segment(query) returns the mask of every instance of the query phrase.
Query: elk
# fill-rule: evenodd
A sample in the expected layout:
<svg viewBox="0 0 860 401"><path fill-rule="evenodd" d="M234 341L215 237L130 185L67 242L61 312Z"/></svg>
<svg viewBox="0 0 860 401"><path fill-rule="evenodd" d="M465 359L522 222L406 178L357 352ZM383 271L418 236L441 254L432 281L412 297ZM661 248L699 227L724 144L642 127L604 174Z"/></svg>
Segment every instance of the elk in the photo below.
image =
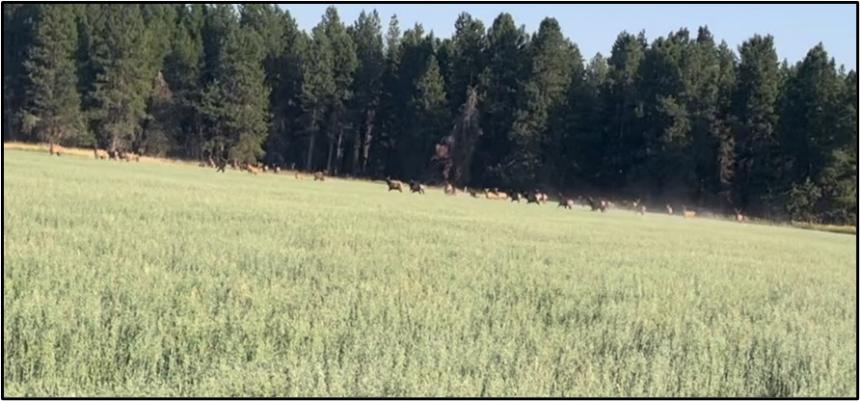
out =
<svg viewBox="0 0 860 401"><path fill-rule="evenodd" d="M314 173L314 181L325 181L325 176L323 172L321 171L317 171L319 172Z"/></svg>
<svg viewBox="0 0 860 401"><path fill-rule="evenodd" d="M743 222L747 220L745 215L743 215L741 211L739 209L735 209L735 218L737 222Z"/></svg>
<svg viewBox="0 0 860 401"><path fill-rule="evenodd" d="M258 167L253 165L249 163L245 163L243 167L245 170L254 175L256 175L261 171Z"/></svg>
<svg viewBox="0 0 860 401"><path fill-rule="evenodd" d="M449 183L447 183L444 188L444 193L447 195L456 195L456 190L453 185L452 185Z"/></svg>
<svg viewBox="0 0 860 401"><path fill-rule="evenodd" d="M401 181L395 180L391 180L390 178L386 178L386 182L388 186L388 191L397 190L397 191L402 192L403 183Z"/></svg>
<svg viewBox="0 0 860 401"><path fill-rule="evenodd" d="M59 145L54 144L54 142L50 142L49 145L49 154L52 155L60 156L63 151L64 153L65 149Z"/></svg>
<svg viewBox="0 0 860 401"><path fill-rule="evenodd" d="M421 184L415 181L411 181L409 185L411 193L415 193L424 194L425 192L425 187Z"/></svg>
<svg viewBox="0 0 860 401"><path fill-rule="evenodd" d="M516 191L515 191L511 193L510 198L511 202L515 202L520 203L523 197L521 193Z"/></svg>
<svg viewBox="0 0 860 401"><path fill-rule="evenodd" d="M638 207L638 213L641 215L645 215L646 211L647 210L645 205L643 204L639 204Z"/></svg>
<svg viewBox="0 0 860 401"><path fill-rule="evenodd" d="M473 190L469 190L469 188L468 187L464 187L464 191L465 193L469 193L470 196L474 198L478 198L479 197L479 193L477 191Z"/></svg>
<svg viewBox="0 0 860 401"><path fill-rule="evenodd" d="M96 145L93 145L94 158L99 159L103 159L101 160L107 159L108 156L106 152L103 150L98 149Z"/></svg>
<svg viewBox="0 0 860 401"><path fill-rule="evenodd" d="M608 206L606 201L601 199L600 201L595 201L592 197L588 196L587 201L592 211L595 211L600 210L601 212L605 212Z"/></svg>
<svg viewBox="0 0 860 401"><path fill-rule="evenodd" d="M541 203L541 195L539 192L533 191L527 195L527 204L535 203L536 204L540 205Z"/></svg>
<svg viewBox="0 0 860 401"><path fill-rule="evenodd" d="M666 210L669 215L673 215L674 214L674 210L671 205L667 204L665 206Z"/></svg>
<svg viewBox="0 0 860 401"><path fill-rule="evenodd" d="M562 194L559 194L559 198L558 207L560 207L568 209L572 209L572 208L575 203L573 199L564 197Z"/></svg>
<svg viewBox="0 0 860 401"><path fill-rule="evenodd" d="M276 165L272 167L272 169L273 173L278 174L280 171L281 170L279 166Z"/></svg>
<svg viewBox="0 0 860 401"><path fill-rule="evenodd" d="M537 192L537 196L538 200L541 204L546 203L548 200L548 195L545 193L541 192Z"/></svg>
<svg viewBox="0 0 860 401"><path fill-rule="evenodd" d="M686 209L688 208L684 205L682 205L683 215L684 218L686 219L690 219L695 217L696 216L696 212L692 210Z"/></svg>
<svg viewBox="0 0 860 401"><path fill-rule="evenodd" d="M493 199L497 199L504 200L508 198L508 197L507 193L498 191L498 188L493 188L491 191L494 197Z"/></svg>
<svg viewBox="0 0 860 401"><path fill-rule="evenodd" d="M215 166L216 170L216 172L220 172L224 173L226 169L227 164L227 160L225 159L220 159L216 162L212 162ZM211 157L210 156L210 161L212 161Z"/></svg>
<svg viewBox="0 0 860 401"><path fill-rule="evenodd" d="M119 158L119 152L114 149L108 149L107 152L109 159L114 160L120 159Z"/></svg>

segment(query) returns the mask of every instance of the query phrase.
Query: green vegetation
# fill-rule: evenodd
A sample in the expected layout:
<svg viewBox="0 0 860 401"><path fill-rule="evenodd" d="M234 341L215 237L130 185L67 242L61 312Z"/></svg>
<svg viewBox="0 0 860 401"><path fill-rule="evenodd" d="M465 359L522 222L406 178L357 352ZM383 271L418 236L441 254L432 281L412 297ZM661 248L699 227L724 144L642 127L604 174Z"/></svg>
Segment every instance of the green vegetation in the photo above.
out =
<svg viewBox="0 0 860 401"><path fill-rule="evenodd" d="M270 174L256 176L229 170L225 174L181 164L129 163L6 149L3 160L3 380L5 396L481 396L856 396L856 236L797 229L611 210L605 214L446 195L434 188L424 196L386 192L384 184L333 179L320 182Z"/></svg>

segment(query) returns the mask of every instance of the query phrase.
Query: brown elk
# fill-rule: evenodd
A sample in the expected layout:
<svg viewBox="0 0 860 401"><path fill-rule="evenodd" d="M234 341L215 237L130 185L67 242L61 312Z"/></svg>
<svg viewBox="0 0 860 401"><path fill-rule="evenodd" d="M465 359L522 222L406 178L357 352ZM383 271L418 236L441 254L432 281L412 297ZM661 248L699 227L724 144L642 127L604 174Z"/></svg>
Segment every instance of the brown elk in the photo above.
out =
<svg viewBox="0 0 860 401"><path fill-rule="evenodd" d="M528 193L526 198L527 200L527 204L529 204L534 203L539 205L541 204L541 200L542 198L540 193L536 191L533 191Z"/></svg>
<svg viewBox="0 0 860 401"><path fill-rule="evenodd" d="M694 210L690 210L684 205L682 205L683 215L684 218L686 219L690 219L695 217L696 216L696 212Z"/></svg>
<svg viewBox="0 0 860 401"><path fill-rule="evenodd" d="M421 184L415 181L411 181L409 185L411 193L415 193L424 194L425 192L425 187Z"/></svg>
<svg viewBox="0 0 860 401"><path fill-rule="evenodd" d="M325 174L321 171L317 171L319 172L314 173L314 181L325 181Z"/></svg>
<svg viewBox="0 0 860 401"><path fill-rule="evenodd" d="M54 142L50 142L49 145L49 154L52 155L60 156L64 151L65 153L65 149L59 145L55 144Z"/></svg>
<svg viewBox="0 0 860 401"><path fill-rule="evenodd" d="M511 202L515 202L520 203L523 197L521 193L516 191L515 191L511 193L510 198Z"/></svg>
<svg viewBox="0 0 860 401"><path fill-rule="evenodd" d="M108 157L107 153L103 150L98 149L96 145L93 145L94 158L103 160L108 158L106 157Z"/></svg>
<svg viewBox="0 0 860 401"><path fill-rule="evenodd" d="M454 186L449 183L447 183L444 188L444 193L447 195L456 195L456 190Z"/></svg>
<svg viewBox="0 0 860 401"><path fill-rule="evenodd" d="M493 199L504 200L506 200L508 197L507 193L499 191L498 188L494 188L490 191L493 195Z"/></svg>
<svg viewBox="0 0 860 401"><path fill-rule="evenodd" d="M474 190L470 190L468 187L464 187L464 193L468 193L471 197L476 198L480 197L478 192Z"/></svg>
<svg viewBox="0 0 860 401"><path fill-rule="evenodd" d="M210 162L211 162L215 165L216 171L216 172L220 172L224 173L226 170L227 164L228 164L226 159L218 159L217 162L213 161L212 160L210 156Z"/></svg>
<svg viewBox="0 0 860 401"><path fill-rule="evenodd" d="M401 181L395 180L391 180L390 178L386 178L386 182L388 186L388 191L397 190L397 191L402 192L403 183Z"/></svg>
<svg viewBox="0 0 860 401"><path fill-rule="evenodd" d="M261 171L260 168L252 164L248 163L244 163L243 168L245 170L254 175L256 175Z"/></svg>

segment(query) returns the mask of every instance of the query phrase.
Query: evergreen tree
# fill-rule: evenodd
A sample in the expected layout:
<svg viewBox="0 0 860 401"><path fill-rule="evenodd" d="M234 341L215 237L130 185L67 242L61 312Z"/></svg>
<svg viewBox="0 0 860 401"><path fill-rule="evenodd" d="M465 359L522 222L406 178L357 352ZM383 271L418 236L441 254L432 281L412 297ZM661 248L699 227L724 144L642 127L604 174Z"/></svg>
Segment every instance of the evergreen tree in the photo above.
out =
<svg viewBox="0 0 860 401"><path fill-rule="evenodd" d="M202 151L205 140L201 111L202 81L201 77L204 57L203 44L204 5L176 5L176 25L173 30L173 38L170 42L170 47L164 61L163 79L172 96L169 106L173 111L163 110L149 112L157 118L158 113L170 113L174 115L172 121L180 126L172 132L176 133L175 143L178 148L178 154L198 159L203 157ZM159 88L162 84L156 83L155 93L161 93ZM155 101L160 107L169 105Z"/></svg>
<svg viewBox="0 0 860 401"><path fill-rule="evenodd" d="M90 114L99 135L99 141L111 149L127 149L136 150L138 135L140 134L141 122L145 115L146 98L153 78L146 76L148 71L146 59L146 33L139 5L103 5L100 15L101 22L97 24L93 40L93 52L91 61L96 75L92 97L93 101Z"/></svg>
<svg viewBox="0 0 860 401"><path fill-rule="evenodd" d="M525 85L524 92L525 100L522 107L517 113L512 129L512 139L516 146L513 157L512 176L514 183L523 186L538 181L546 181L557 160L553 155L548 154L553 146L554 134L550 129L549 123L552 115L559 111L567 92L575 68L581 72L582 62L578 49L564 37L556 19L548 18L542 21L539 30L531 44L528 52L531 63L528 74L530 78Z"/></svg>
<svg viewBox="0 0 860 401"><path fill-rule="evenodd" d="M766 213L771 214L777 194L773 185L778 174L775 131L778 118L776 103L779 90L778 63L772 37L755 35L740 46L740 61L737 71L737 82L733 100L733 115L736 120L735 155L736 154L734 192L736 206L753 213Z"/></svg>
<svg viewBox="0 0 860 401"><path fill-rule="evenodd" d="M39 6L35 4L3 4L2 10L3 14L2 18L3 26L2 41L3 54L2 58L3 88L2 134L3 140L20 139L20 121L22 116L26 92L27 74L24 64L28 56L28 51L32 45L34 32Z"/></svg>
<svg viewBox="0 0 860 401"><path fill-rule="evenodd" d="M256 32L247 28L237 28L229 31L223 44L223 48L218 51L219 57L213 83L207 90L205 101L210 116L214 121L214 135L210 140L211 148L220 151L226 151L227 158L242 163L254 163L265 154L262 149L268 130L268 103L269 89L265 84L265 75L262 64L265 54L262 40Z"/></svg>
<svg viewBox="0 0 860 401"><path fill-rule="evenodd" d="M401 138L405 141L404 152L401 159L403 168L402 173L407 178L422 178L427 172L428 162L433 155L433 147L445 134L450 127L450 115L447 108L447 102L443 81L438 63L434 56L429 55L425 69L415 82L410 102L410 116L414 117L410 127Z"/></svg>
<svg viewBox="0 0 860 401"><path fill-rule="evenodd" d="M80 117L80 101L77 89L77 79L75 69L75 53L77 42L75 16L70 6L52 4L39 6L33 45L30 48L28 58L24 65L27 75L27 89L25 101L25 114L23 121L25 130L34 132L39 140L53 143L72 139L81 132L82 124Z"/></svg>
<svg viewBox="0 0 860 401"><path fill-rule="evenodd" d="M382 86L382 77L385 64L380 18L375 10L370 14L362 12L355 24L349 31L355 44L358 63L352 90L354 97L350 108L355 111L356 120L351 141L352 154L350 160L349 171L354 174L361 172L365 173L378 122L377 114L380 105Z"/></svg>
<svg viewBox="0 0 860 401"><path fill-rule="evenodd" d="M328 112L327 135L329 146L326 170L333 174L337 174L341 170L344 153L344 138L347 127L347 103L352 97L352 88L353 74L358 64L355 47L351 37L347 32L346 28L340 19L335 7L328 7L322 22L326 32L326 36L330 43L333 56L333 66L331 79L334 83L334 95L329 99Z"/></svg>
<svg viewBox="0 0 860 401"><path fill-rule="evenodd" d="M609 69L602 98L604 112L601 123L606 129L600 149L604 152L600 172L594 178L603 189L619 189L628 185L628 175L635 165L641 165L645 159L643 138L641 134L641 121L644 111L638 90L639 68L647 48L647 42L642 33L638 37L622 31L615 42L608 62Z"/></svg>
<svg viewBox="0 0 860 401"><path fill-rule="evenodd" d="M460 116L456 121L451 134L445 137L436 147L435 159L442 164L442 176L445 182L459 185L469 182L471 162L475 145L482 134L480 123L480 113L478 109L478 98L477 91L474 87L469 89L466 103L462 106Z"/></svg>
<svg viewBox="0 0 860 401"><path fill-rule="evenodd" d="M299 29L295 21L289 13L285 12L281 16L283 28L282 39L283 49L279 58L275 63L276 67L272 81L272 132L269 136L266 147L268 161L275 164L300 163L303 159L303 149L299 144L304 134L300 119L302 114L301 98L302 92L302 73L303 65L306 61L309 41L304 32Z"/></svg>
<svg viewBox="0 0 860 401"><path fill-rule="evenodd" d="M325 121L327 108L336 91L335 83L333 79L334 63L334 57L332 47L326 32L324 23L320 23L314 28L306 62L302 64L302 105L304 109L304 123L307 134L307 150L305 158L305 170L315 170L314 157L316 147L317 137L322 130Z"/></svg>
<svg viewBox="0 0 860 401"><path fill-rule="evenodd" d="M479 139L475 153L472 171L478 180L484 182L501 182L503 170L502 166L512 149L510 140L512 127L522 100L520 94L525 83L528 64L526 49L528 37L523 27L517 28L511 15L504 12L496 18L487 34L485 56L487 66L481 75L479 91L483 94L483 101L479 102L483 134Z"/></svg>
<svg viewBox="0 0 860 401"><path fill-rule="evenodd" d="M464 12L459 15L455 23L455 31L451 41L450 70L450 83L447 89L450 99L450 110L455 113L466 101L467 89L478 84L479 74L483 71L485 63L484 58L484 26L481 21Z"/></svg>

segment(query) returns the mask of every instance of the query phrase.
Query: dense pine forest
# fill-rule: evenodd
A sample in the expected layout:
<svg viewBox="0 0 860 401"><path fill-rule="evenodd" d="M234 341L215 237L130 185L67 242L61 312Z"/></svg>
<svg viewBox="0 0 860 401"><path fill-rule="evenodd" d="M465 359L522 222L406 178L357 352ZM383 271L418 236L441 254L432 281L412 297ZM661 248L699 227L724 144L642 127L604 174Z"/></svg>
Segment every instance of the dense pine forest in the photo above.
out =
<svg viewBox="0 0 860 401"><path fill-rule="evenodd" d="M3 140L54 142L68 145L131 150L148 155L200 160L211 157L242 162L257 162L352 177L393 177L461 185L603 194L653 203L675 201L719 211L739 210L764 218L855 224L857 217L857 73L837 66L820 44L794 65L779 59L771 36L753 36L736 48L718 42L705 26L691 32L686 27L650 40L643 34L620 32L609 54L586 58L553 18L547 18L530 34L506 12L487 25L464 12L457 18L452 38L438 38L420 26L400 27L395 16L383 22L375 11L363 13L352 25L341 20L333 6L311 32L301 31L288 11L274 5L134 4L3 4Z"/></svg>

